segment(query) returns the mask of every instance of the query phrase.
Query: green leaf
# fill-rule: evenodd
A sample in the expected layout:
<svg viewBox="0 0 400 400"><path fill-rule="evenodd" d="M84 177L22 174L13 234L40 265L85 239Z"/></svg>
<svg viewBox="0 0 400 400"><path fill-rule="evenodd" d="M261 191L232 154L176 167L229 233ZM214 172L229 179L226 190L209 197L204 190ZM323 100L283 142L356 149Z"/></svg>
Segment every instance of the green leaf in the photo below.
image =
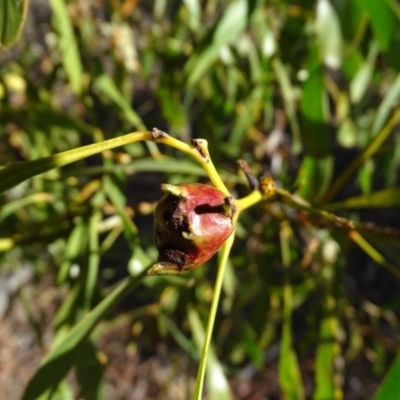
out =
<svg viewBox="0 0 400 400"><path fill-rule="evenodd" d="M82 92L83 76L83 69L80 57L78 44L75 37L73 27L65 0L50 0L50 5L53 12L53 24L54 28L58 34L58 42L64 68L70 83L72 90L78 95Z"/></svg>
<svg viewBox="0 0 400 400"><path fill-rule="evenodd" d="M293 140L292 149L294 153L298 153L302 150L302 146L299 123L297 118L296 111L296 105L298 100L295 87L291 84L290 74L287 67L286 67L277 56L272 62L272 66L275 72L278 83L279 83L282 94L284 101L285 110L287 114L293 134Z"/></svg>
<svg viewBox="0 0 400 400"><path fill-rule="evenodd" d="M26 17L28 5L28 0L0 0L0 47L8 48L14 44L18 38L21 33Z"/></svg>
<svg viewBox="0 0 400 400"><path fill-rule="evenodd" d="M80 383L80 398L87 400L97 400L102 399L101 393L102 385L102 376L105 368L105 364L100 362L97 354L97 350L91 341L85 339L79 347L79 353L77 353L76 364L75 368L77 381Z"/></svg>
<svg viewBox="0 0 400 400"><path fill-rule="evenodd" d="M299 194L304 198L311 199L315 202L323 195L330 182L333 170L333 159L330 151L329 132L327 123L328 115L327 95L324 86L323 68L321 64L319 50L317 46L313 45L311 50L307 68L309 76L304 83L301 103L300 107L301 115L301 123L302 141L304 146L305 156L302 163L297 180L299 184Z"/></svg>
<svg viewBox="0 0 400 400"><path fill-rule="evenodd" d="M297 400L304 399L304 392L299 365L296 354L292 347L291 323L293 300L293 295L292 288L289 284L285 284L283 290L284 310L280 352L279 363L279 381L286 400Z"/></svg>
<svg viewBox="0 0 400 400"><path fill-rule="evenodd" d="M320 330L320 342L317 349L316 362L316 374L315 372L316 389L314 393L313 399L317 400L334 399L340 399L339 393L334 380L334 361L339 352L340 348L337 339L337 334L339 330L338 320L334 311L335 301L333 297L328 295L326 299L326 314L321 321Z"/></svg>
<svg viewBox="0 0 400 400"><path fill-rule="evenodd" d="M400 355L399 353L391 366L383 381L372 399L377 400L385 400L393 398L399 398L400 394L400 378L399 380L400 372Z"/></svg>
<svg viewBox="0 0 400 400"><path fill-rule="evenodd" d="M317 4L316 17L316 30L320 44L324 62L328 66L332 68L337 68L341 65L342 51L342 37L340 23L336 12L329 0L319 0Z"/></svg>
<svg viewBox="0 0 400 400"><path fill-rule="evenodd" d="M143 140L151 140L151 134L148 132L136 132L91 145L81 147L31 161L9 163L4 168L0 169L0 194L22 182L32 177L62 166L75 162L87 157L121 146Z"/></svg>
<svg viewBox="0 0 400 400"><path fill-rule="evenodd" d="M212 346L210 346L207 361L207 380L210 400L231 400L233 398L228 381L223 371L222 366L219 361ZM193 337L198 349L199 354L201 352L205 338L205 331L202 322L198 313L194 307L188 307L188 318Z"/></svg>
<svg viewBox="0 0 400 400"><path fill-rule="evenodd" d="M138 275L134 277L128 277L123 281L100 303L92 310L69 331L65 335L55 347L51 349L44 359L40 367L31 379L28 384L23 395L22 400L35 400L50 388L55 389L73 365L79 352L79 346L89 335L97 324L112 307L133 289L136 285L140 283L147 271L143 271Z"/></svg>
<svg viewBox="0 0 400 400"><path fill-rule="evenodd" d="M218 21L214 27L203 40L197 50L192 54L184 68L184 72L187 77L187 84L191 86L195 85L212 64L218 59L219 53L223 47L234 42L245 28L247 23L248 13L248 0L236 0L226 7L222 17Z"/></svg>
<svg viewBox="0 0 400 400"><path fill-rule="evenodd" d="M350 98L352 103L356 104L360 102L364 96L368 88L373 74L376 58L378 54L379 50L377 42L373 41L370 46L370 47L367 59L352 80L350 84Z"/></svg>
<svg viewBox="0 0 400 400"><path fill-rule="evenodd" d="M350 1L332 0L330 1L335 8L341 23L341 30L345 38L349 43L353 41L356 35L358 35L365 30L361 29L366 25L366 20L365 13L363 9L362 1Z"/></svg>
<svg viewBox="0 0 400 400"><path fill-rule="evenodd" d="M125 207L126 201L126 197L119 186L118 186L110 176L104 176L104 190L107 196L111 201L115 207L118 213L122 220L124 227L124 233L130 245L133 246L134 243L137 236L137 229L133 222L131 217L127 213Z"/></svg>
<svg viewBox="0 0 400 400"><path fill-rule="evenodd" d="M328 210L332 210L354 208L375 208L392 207L396 207L400 206L400 187L393 187L378 191L368 194L364 194L359 196L355 196L339 202L328 204L323 207Z"/></svg>
<svg viewBox="0 0 400 400"><path fill-rule="evenodd" d="M380 46L383 51L387 51L389 49L390 43L396 27L396 16L390 8L385 1L377 0L358 0L368 14L370 18L373 31L375 36L378 41Z"/></svg>
<svg viewBox="0 0 400 400"><path fill-rule="evenodd" d="M28 196L12 201L4 205L0 209L0 222L2 221L19 209L32 205L39 204L44 202L48 203L52 202L56 199L52 194L44 192L39 192Z"/></svg>
<svg viewBox="0 0 400 400"><path fill-rule="evenodd" d="M325 195L324 202L328 202L331 198L335 196L337 193L350 178L359 168L363 163L374 155L380 148L389 135L393 132L395 126L400 120L400 109L396 110L391 118L382 129L370 142L360 155L355 158L352 162L346 169L335 181L332 185L328 193Z"/></svg>
<svg viewBox="0 0 400 400"><path fill-rule="evenodd" d="M86 309L90 309L93 299L98 277L98 273L100 261L99 244L99 238L98 225L101 220L102 216L101 211L95 211L91 217L89 221L88 232L89 251L88 262L88 269L87 271L84 298Z"/></svg>
<svg viewBox="0 0 400 400"><path fill-rule="evenodd" d="M400 98L400 72L394 81L390 85L386 94L379 106L372 126L371 132L373 136L377 135L383 127L391 112L394 106L398 106Z"/></svg>
<svg viewBox="0 0 400 400"><path fill-rule="evenodd" d="M119 89L114 81L110 75L103 74L95 79L94 83L94 87L104 96L113 103L120 108L125 118L135 127L140 130L146 130L145 126L139 115L132 109L131 105Z"/></svg>
<svg viewBox="0 0 400 400"><path fill-rule="evenodd" d="M330 156L326 156L322 158L317 158L312 156L306 155L303 159L298 175L297 180L299 187L299 194L306 199L311 199L314 201L318 200L325 192L328 187L333 171L333 158Z"/></svg>
<svg viewBox="0 0 400 400"><path fill-rule="evenodd" d="M79 256L83 254L86 248L87 242L87 228L86 221L80 219L76 224L71 233L66 244L63 256L63 261L60 267L57 278L57 283L60 284L64 283L68 276L69 271L72 264Z"/></svg>

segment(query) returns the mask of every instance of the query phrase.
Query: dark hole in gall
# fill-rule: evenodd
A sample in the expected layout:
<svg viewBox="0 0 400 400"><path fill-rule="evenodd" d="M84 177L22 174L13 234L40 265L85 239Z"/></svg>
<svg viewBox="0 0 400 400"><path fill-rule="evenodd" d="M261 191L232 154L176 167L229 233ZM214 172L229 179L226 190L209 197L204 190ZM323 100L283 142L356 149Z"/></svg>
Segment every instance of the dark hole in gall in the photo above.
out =
<svg viewBox="0 0 400 400"><path fill-rule="evenodd" d="M172 217L172 211L167 209L163 212L162 217L165 222L167 222L171 221Z"/></svg>
<svg viewBox="0 0 400 400"><path fill-rule="evenodd" d="M212 206L208 204L201 204L203 205L199 205L194 208L194 212L199 215L204 214L213 214L211 213L220 214L224 214L225 211L223 205Z"/></svg>

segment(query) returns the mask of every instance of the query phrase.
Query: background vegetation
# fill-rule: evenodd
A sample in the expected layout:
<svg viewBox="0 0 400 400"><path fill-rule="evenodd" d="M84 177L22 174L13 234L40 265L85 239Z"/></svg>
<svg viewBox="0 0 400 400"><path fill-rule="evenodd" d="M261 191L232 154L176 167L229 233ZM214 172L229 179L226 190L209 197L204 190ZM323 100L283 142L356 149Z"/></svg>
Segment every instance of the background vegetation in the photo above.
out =
<svg viewBox="0 0 400 400"><path fill-rule="evenodd" d="M253 207L240 220L223 287L223 295L214 332L206 395L210 399L335 399L398 398L400 361L396 356L399 341L400 265L399 186L400 6L395 0L244 1L137 1L31 0L23 33L15 45L11 46L19 25L10 26L11 2L1 2L0 27L2 44L10 49L0 49L0 165L30 160L155 126L188 143L192 137L208 139L211 156L229 189L239 198L248 192L243 175L237 171L236 160L245 159L256 175L267 174L293 195ZM195 271L178 277L144 277L136 272L156 260L151 216L163 182L207 181L202 167L173 149L149 143L128 145L37 176L5 192L0 198L0 343L1 349L0 386L6 399L20 398L83 399L190 399L216 276L216 258ZM131 273L130 285L117 283ZM16 22L25 12L18 9Z"/></svg>

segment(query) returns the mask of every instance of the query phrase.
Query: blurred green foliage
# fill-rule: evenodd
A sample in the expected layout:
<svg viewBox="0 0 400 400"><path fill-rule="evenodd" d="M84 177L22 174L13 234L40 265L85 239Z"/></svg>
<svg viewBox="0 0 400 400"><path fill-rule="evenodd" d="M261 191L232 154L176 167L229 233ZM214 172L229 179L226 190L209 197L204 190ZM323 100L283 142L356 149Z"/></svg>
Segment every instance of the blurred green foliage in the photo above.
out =
<svg viewBox="0 0 400 400"><path fill-rule="evenodd" d="M400 111L400 6L395 0L236 1L135 1L31 0L24 32L15 46L0 52L0 164L18 169L18 162L35 159L155 126L188 143L193 136L208 140L211 155L229 189L239 198L247 192L242 175L236 171L235 160L246 159L256 175L269 174L293 196L257 206L241 218L223 287L224 292L214 334L214 350L209 361L208 398L214 399L249 398L263 376L258 391L272 398L303 399L377 398L397 398L399 359L395 358L399 342L400 236L399 215ZM25 300L25 309L37 338L37 346L53 347L26 388L24 399L74 398L77 393L84 399L104 399L104 370L108 369L98 352L99 340L117 324L133 326L125 348L134 348L141 360L155 353L159 343L167 343L170 356L178 347L197 365L215 278L215 260L183 277L142 277L142 269L156 260L157 252L153 243L151 213L160 194L160 181L178 182L204 180L204 173L198 165L173 149L148 143L128 145L34 177L5 192L0 198L0 275L16 276L25 264L31 267L35 286L48 279L65 296L52 321L53 338L50 342L33 310L35 305ZM7 7L14 1L0 0L0 42L7 47L15 40L24 11ZM71 368L75 371L77 385L64 378ZM18 291L18 298L30 297L23 284ZM240 391L240 381L250 381L248 392ZM130 300L115 311L115 305L128 295ZM179 398L160 394L163 388L153 398ZM188 394L193 390L193 382L188 380ZM14 9L16 17L6 17Z"/></svg>

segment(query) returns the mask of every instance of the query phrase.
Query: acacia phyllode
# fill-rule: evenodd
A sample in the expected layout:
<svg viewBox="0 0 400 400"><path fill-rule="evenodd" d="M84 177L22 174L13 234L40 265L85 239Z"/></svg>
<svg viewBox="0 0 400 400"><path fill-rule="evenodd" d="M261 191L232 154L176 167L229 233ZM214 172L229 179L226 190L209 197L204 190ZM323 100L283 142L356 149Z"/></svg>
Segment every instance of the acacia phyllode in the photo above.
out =
<svg viewBox="0 0 400 400"><path fill-rule="evenodd" d="M177 185L162 184L161 188L165 193L158 203L154 213L154 226L155 240L159 253L158 262L148 270L148 275L174 274L195 269L211 258L232 233L234 227L233 220L236 210L232 196L228 196L222 192L211 186L198 183L182 183Z"/></svg>

